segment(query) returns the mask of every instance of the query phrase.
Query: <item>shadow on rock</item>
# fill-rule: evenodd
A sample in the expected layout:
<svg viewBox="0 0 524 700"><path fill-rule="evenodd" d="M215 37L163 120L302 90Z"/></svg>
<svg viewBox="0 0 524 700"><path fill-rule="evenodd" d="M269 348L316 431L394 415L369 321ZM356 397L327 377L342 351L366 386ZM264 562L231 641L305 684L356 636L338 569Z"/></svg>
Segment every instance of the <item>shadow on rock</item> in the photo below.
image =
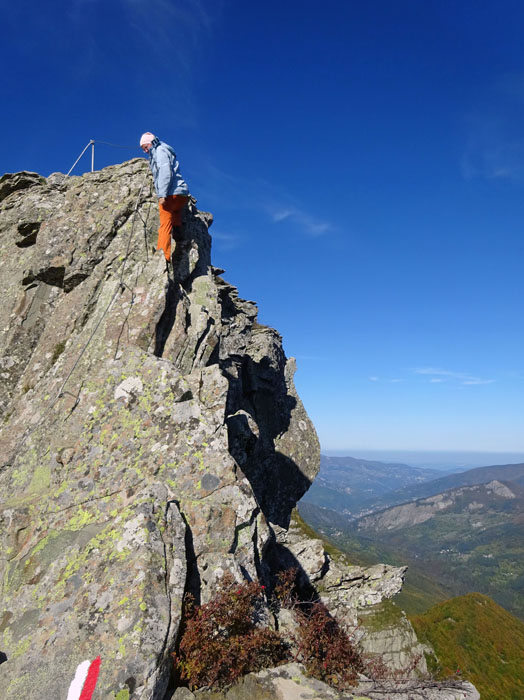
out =
<svg viewBox="0 0 524 700"><path fill-rule="evenodd" d="M158 357L162 357L165 345L175 322L177 307L183 295L183 293L179 285L175 283L173 279L168 278L166 285L165 296L165 308L155 328L155 344L153 354Z"/></svg>
<svg viewBox="0 0 524 700"><path fill-rule="evenodd" d="M235 381L231 381L228 402L228 413L229 449L250 483L258 503L267 520L286 529L289 525L292 510L298 501L311 485L311 481L292 458L279 449L279 443L289 430L292 420L292 413L297 405L297 399L289 393L285 377L285 359L283 352L276 365L275 359L265 356L257 361L248 355L243 358Z"/></svg>
<svg viewBox="0 0 524 700"><path fill-rule="evenodd" d="M271 584L272 588L279 582L279 574L291 570L296 571L295 584L295 593L301 604L313 604L320 601L320 596L315 586L299 561L291 551L284 544L276 543L268 549L267 555L264 558L264 562L272 572L272 579ZM329 563L326 557L324 574L329 567Z"/></svg>

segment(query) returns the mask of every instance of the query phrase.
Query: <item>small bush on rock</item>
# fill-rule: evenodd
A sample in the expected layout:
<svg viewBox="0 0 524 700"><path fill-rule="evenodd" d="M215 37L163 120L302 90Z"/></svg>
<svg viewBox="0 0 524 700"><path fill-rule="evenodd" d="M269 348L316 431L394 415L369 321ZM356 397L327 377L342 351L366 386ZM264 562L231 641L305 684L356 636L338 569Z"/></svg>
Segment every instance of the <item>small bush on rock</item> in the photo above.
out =
<svg viewBox="0 0 524 700"><path fill-rule="evenodd" d="M297 660L303 663L310 675L335 687L344 688L355 684L359 672L363 671L364 667L359 653L345 632L321 602L316 602L306 611L295 611L299 621L298 636L298 649Z"/></svg>
<svg viewBox="0 0 524 700"><path fill-rule="evenodd" d="M297 589L298 568L293 567L280 572L277 577L277 582L273 590L274 598L273 602L276 610L280 607L288 609L294 609L299 602L299 597Z"/></svg>
<svg viewBox="0 0 524 700"><path fill-rule="evenodd" d="M191 689L205 687L222 687L230 684L246 674L294 660L303 664L310 675L340 689L354 685L357 676L364 668L360 655L348 636L322 603L301 602L296 591L297 569L291 569L280 574L271 600L267 601L263 586L255 582L236 583L231 575L225 575L218 584L215 596L206 604L197 607L192 596L187 594L183 633L177 654L173 654L176 669L182 682L187 683ZM260 624L267 606L277 614L280 608L292 609L298 624L297 634L289 635L295 652L291 653L291 645L276 631Z"/></svg>
<svg viewBox="0 0 524 700"><path fill-rule="evenodd" d="M319 602L305 602L300 600L298 581L299 573L297 567L280 572L278 582L274 589L274 595L278 606L293 610L298 623L295 658L304 665L310 675L335 687L344 688L355 684L359 672L364 671L364 665L359 652L345 632L323 603Z"/></svg>
<svg viewBox="0 0 524 700"><path fill-rule="evenodd" d="M190 688L209 686L221 687L230 684L247 673L278 665L288 659L288 646L277 631L256 624L264 600L264 587L255 582L237 584L231 575L225 575L218 585L216 594L210 602L196 607L191 595L186 596L185 630L180 643L178 654L173 655L181 680L187 682Z"/></svg>

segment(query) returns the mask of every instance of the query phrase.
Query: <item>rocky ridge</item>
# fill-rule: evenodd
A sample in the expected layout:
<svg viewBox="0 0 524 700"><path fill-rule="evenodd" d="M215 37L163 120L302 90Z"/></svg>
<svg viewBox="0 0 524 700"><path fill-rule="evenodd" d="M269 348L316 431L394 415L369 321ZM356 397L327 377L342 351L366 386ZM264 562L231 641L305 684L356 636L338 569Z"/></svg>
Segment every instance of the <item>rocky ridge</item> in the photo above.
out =
<svg viewBox="0 0 524 700"><path fill-rule="evenodd" d="M102 663L96 697L146 700L169 698L170 656L178 635L184 592L191 591L199 602L209 600L216 580L229 570L239 581L249 577L269 581L273 572L292 563L350 629L355 626L359 610L370 608L400 590L404 570L381 566L367 570L330 559L319 540L311 540L290 527L291 511L319 470L318 438L293 385L294 361L286 359L278 332L257 323L257 305L242 298L211 264L210 216L190 204L184 219L185 238L173 254L174 281L166 276L162 254L150 252L156 236L157 216L149 171L142 158L79 177L22 173L0 177L0 249L2 260L0 323L0 409L3 413L0 435L0 572L2 608L0 614L0 696L6 700L65 697L79 662L101 655Z"/></svg>
<svg viewBox="0 0 524 700"><path fill-rule="evenodd" d="M449 509L468 498L467 512L472 513L487 510L486 501L494 496L504 500L515 500L522 497L523 492L521 487L510 483L506 484L497 480L493 480L485 484L465 486L422 499L389 508L360 518L356 523L359 530L393 531L408 527L412 527L425 522L433 518L438 514Z"/></svg>

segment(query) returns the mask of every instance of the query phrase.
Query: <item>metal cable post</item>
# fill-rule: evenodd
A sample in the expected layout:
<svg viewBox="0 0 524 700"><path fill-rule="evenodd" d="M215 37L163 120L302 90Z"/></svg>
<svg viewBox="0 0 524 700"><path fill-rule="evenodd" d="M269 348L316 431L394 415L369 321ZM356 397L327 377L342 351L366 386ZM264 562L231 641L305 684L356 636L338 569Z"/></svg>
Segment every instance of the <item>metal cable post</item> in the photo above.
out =
<svg viewBox="0 0 524 700"><path fill-rule="evenodd" d="M68 172L66 176L67 178L82 157L89 147L89 146L93 145L93 160L94 158L94 140L90 140L89 142L83 150L80 155L75 162Z"/></svg>

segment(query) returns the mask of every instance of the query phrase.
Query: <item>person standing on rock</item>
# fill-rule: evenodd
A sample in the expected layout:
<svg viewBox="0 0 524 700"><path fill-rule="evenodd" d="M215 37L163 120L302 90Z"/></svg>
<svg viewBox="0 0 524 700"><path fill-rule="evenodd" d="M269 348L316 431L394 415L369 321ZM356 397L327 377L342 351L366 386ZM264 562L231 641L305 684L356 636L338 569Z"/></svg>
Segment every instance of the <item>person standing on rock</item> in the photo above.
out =
<svg viewBox="0 0 524 700"><path fill-rule="evenodd" d="M177 243L181 238L181 214L189 199L189 190L179 171L179 166L175 152L172 147L161 141L153 133L145 132L140 139L140 145L142 149L149 157L149 163L153 176L156 193L158 197L160 221L158 236L157 250L163 250L167 264L171 260L171 234Z"/></svg>

